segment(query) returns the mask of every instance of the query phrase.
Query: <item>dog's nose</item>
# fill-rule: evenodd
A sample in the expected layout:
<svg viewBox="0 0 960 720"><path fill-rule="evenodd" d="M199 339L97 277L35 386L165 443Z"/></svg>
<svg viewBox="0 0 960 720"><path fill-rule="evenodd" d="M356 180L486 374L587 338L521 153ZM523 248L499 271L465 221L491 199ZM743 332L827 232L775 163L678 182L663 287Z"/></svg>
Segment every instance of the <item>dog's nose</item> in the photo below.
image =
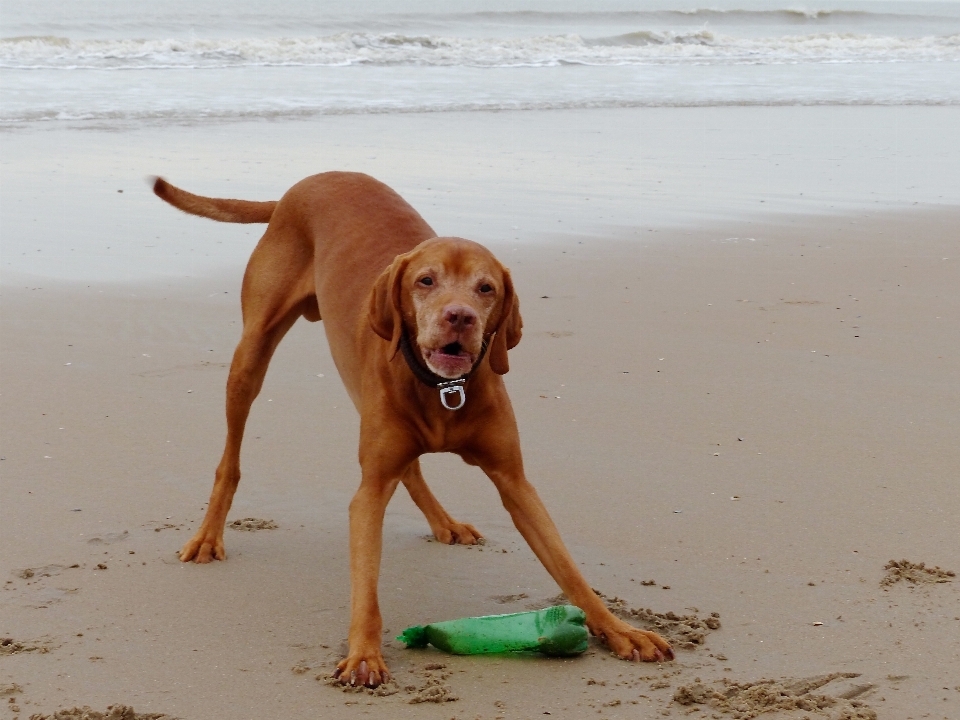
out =
<svg viewBox="0 0 960 720"><path fill-rule="evenodd" d="M459 305L450 305L444 308L444 321L459 332L469 328L477 321L477 315L473 310L465 306Z"/></svg>

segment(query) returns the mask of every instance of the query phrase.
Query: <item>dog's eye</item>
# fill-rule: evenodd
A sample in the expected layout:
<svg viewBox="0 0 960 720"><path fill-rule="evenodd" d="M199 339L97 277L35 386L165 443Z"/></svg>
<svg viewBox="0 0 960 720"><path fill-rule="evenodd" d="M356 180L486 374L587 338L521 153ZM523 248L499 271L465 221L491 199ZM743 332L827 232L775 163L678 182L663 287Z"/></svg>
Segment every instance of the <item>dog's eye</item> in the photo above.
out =
<svg viewBox="0 0 960 720"><path fill-rule="evenodd" d="M492 292L492 288L490 284L485 283L480 286L479 291L482 293L488 293Z"/></svg>
<svg viewBox="0 0 960 720"><path fill-rule="evenodd" d="M426 286L430 286L434 283L433 282L432 278L428 277L423 277L425 278L422 278L418 281L421 285Z"/></svg>

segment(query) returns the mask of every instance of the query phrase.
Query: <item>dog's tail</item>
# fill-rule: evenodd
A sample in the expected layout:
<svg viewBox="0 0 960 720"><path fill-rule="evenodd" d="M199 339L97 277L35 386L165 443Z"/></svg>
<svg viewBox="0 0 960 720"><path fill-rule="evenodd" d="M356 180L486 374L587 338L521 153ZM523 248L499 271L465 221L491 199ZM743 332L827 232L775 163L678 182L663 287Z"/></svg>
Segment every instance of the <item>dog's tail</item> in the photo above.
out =
<svg viewBox="0 0 960 720"><path fill-rule="evenodd" d="M223 222L236 223L269 223L278 201L262 202L212 198L195 195L170 184L160 177L155 177L153 181L153 190L156 195L173 206L185 212Z"/></svg>

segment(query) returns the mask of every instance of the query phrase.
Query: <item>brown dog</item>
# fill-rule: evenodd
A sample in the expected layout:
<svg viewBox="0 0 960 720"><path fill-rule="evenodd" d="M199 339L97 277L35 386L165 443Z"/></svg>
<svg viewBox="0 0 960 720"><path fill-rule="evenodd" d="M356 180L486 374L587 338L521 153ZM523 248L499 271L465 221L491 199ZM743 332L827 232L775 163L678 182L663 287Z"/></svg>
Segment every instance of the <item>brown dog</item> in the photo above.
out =
<svg viewBox="0 0 960 720"><path fill-rule="evenodd" d="M417 458L424 453L451 452L483 470L494 483L518 530L573 604L586 611L587 627L623 659L651 661L674 657L668 643L655 633L639 630L612 615L579 572L538 495L525 477L515 417L501 376L508 371L508 351L520 341L522 321L510 274L485 247L461 238L439 238L412 207L388 187L364 174L332 172L311 176L292 187L279 202L253 202L205 198L188 193L156 178L153 192L182 211L226 222L269 223L246 268L242 289L243 333L233 358L226 389L227 438L205 518L197 534L181 549L180 560L202 563L226 558L223 539L225 520L240 478L239 457L244 425L277 344L299 316L315 322L322 317L333 359L361 418L359 454L363 480L350 505L351 618L348 655L333 673L342 681L375 687L389 677L381 652L382 623L377 594L384 512L399 482L403 483L441 542L473 544L482 538L475 528L451 518L426 486Z"/></svg>

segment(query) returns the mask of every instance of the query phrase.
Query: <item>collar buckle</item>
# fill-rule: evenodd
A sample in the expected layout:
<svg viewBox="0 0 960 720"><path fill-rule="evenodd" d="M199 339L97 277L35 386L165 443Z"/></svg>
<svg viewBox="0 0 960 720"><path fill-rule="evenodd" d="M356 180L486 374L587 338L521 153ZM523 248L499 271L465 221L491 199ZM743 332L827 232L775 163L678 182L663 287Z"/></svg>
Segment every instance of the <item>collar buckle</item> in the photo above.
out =
<svg viewBox="0 0 960 720"><path fill-rule="evenodd" d="M440 401L444 408L453 411L461 409L464 405L466 400L464 386L466 382L466 378L461 378L445 382L440 383L436 386L440 393ZM447 395L459 395L459 402L454 406L448 404Z"/></svg>

